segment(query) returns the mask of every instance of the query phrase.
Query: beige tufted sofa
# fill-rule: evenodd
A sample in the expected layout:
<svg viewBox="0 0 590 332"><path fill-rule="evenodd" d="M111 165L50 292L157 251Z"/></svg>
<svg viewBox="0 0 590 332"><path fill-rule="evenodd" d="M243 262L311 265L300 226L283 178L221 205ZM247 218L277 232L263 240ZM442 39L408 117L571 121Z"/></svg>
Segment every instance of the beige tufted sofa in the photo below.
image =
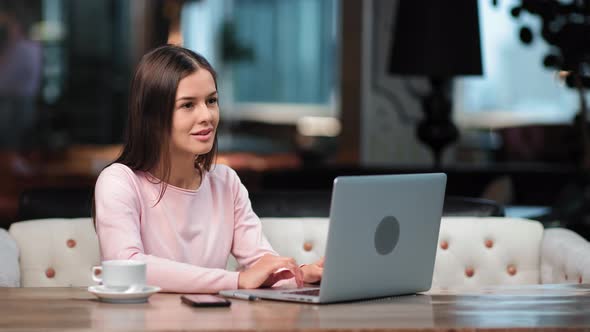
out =
<svg viewBox="0 0 590 332"><path fill-rule="evenodd" d="M544 229L540 223L532 220L509 218L446 217L442 219L433 280L433 288L462 287L475 287L500 284L575 283L590 281L590 244L580 236L567 229ZM24 221L13 224L8 233L15 240L20 250L21 286L84 286L93 284L90 275L91 266L99 264L98 242L90 218L75 219L51 219ZM274 248L282 255L294 257L300 263L312 263L324 254L328 220L324 218L262 218L263 230ZM236 268L235 260L231 260L227 268Z"/></svg>
<svg viewBox="0 0 590 332"><path fill-rule="evenodd" d="M16 242L20 251L20 284L24 287L80 286L86 286L94 284L90 275L91 267L95 265L100 265L100 256L97 236L90 218L78 218L76 219L46 219L16 222L11 225L9 232Z"/></svg>

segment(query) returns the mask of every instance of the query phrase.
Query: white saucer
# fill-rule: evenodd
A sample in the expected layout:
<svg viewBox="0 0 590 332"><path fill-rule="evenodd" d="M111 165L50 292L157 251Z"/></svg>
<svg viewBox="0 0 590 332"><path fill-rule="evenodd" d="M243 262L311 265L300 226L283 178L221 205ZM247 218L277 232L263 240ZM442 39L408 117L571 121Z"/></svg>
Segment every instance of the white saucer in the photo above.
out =
<svg viewBox="0 0 590 332"><path fill-rule="evenodd" d="M115 303L142 303L147 302L148 298L155 293L156 293L162 289L156 286L151 286L145 285L139 292L125 293L127 292L114 291L105 287L102 285L96 285L94 286L89 286L88 291L98 297L102 302Z"/></svg>

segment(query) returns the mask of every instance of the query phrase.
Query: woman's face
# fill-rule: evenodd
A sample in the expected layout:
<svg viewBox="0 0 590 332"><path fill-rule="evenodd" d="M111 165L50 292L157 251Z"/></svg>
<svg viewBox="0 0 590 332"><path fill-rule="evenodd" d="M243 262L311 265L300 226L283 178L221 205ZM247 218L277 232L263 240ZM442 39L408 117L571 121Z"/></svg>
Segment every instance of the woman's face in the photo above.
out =
<svg viewBox="0 0 590 332"><path fill-rule="evenodd" d="M210 72L200 67L198 70L181 80L176 93L172 122L170 150L172 155L181 154L185 154L195 156L205 154L212 150L216 131L219 121L219 113L218 98L214 80Z"/></svg>

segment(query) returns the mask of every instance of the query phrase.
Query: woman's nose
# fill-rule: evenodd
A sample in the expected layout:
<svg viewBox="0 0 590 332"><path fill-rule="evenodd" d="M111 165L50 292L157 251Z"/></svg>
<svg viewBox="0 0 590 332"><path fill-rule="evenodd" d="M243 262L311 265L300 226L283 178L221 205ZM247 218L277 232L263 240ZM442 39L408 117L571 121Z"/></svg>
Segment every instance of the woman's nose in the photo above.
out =
<svg viewBox="0 0 590 332"><path fill-rule="evenodd" d="M198 121L201 122L211 122L213 119L212 110L209 109L205 103L199 105L198 112L196 112Z"/></svg>

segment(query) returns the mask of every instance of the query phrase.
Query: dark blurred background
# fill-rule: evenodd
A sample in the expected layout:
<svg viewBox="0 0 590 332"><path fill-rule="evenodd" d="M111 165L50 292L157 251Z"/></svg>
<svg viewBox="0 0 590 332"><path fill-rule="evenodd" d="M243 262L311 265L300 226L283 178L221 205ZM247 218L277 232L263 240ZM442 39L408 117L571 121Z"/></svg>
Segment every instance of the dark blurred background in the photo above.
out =
<svg viewBox="0 0 590 332"><path fill-rule="evenodd" d="M535 218L547 224L569 227L588 237L588 175L590 156L585 100L588 72L588 21L574 19L589 16L585 0L563 6L555 1L460 1L460 5L437 1L319 0L81 0L0 0L0 226L5 227L17 220L36 217L86 215L96 175L119 154L131 74L142 53L165 43L180 44L205 55L218 71L222 116L218 162L234 167L251 193L259 214L295 214L326 214L332 180L339 175L445 171L449 176L447 195L455 199L487 199L502 207L507 215Z"/></svg>

